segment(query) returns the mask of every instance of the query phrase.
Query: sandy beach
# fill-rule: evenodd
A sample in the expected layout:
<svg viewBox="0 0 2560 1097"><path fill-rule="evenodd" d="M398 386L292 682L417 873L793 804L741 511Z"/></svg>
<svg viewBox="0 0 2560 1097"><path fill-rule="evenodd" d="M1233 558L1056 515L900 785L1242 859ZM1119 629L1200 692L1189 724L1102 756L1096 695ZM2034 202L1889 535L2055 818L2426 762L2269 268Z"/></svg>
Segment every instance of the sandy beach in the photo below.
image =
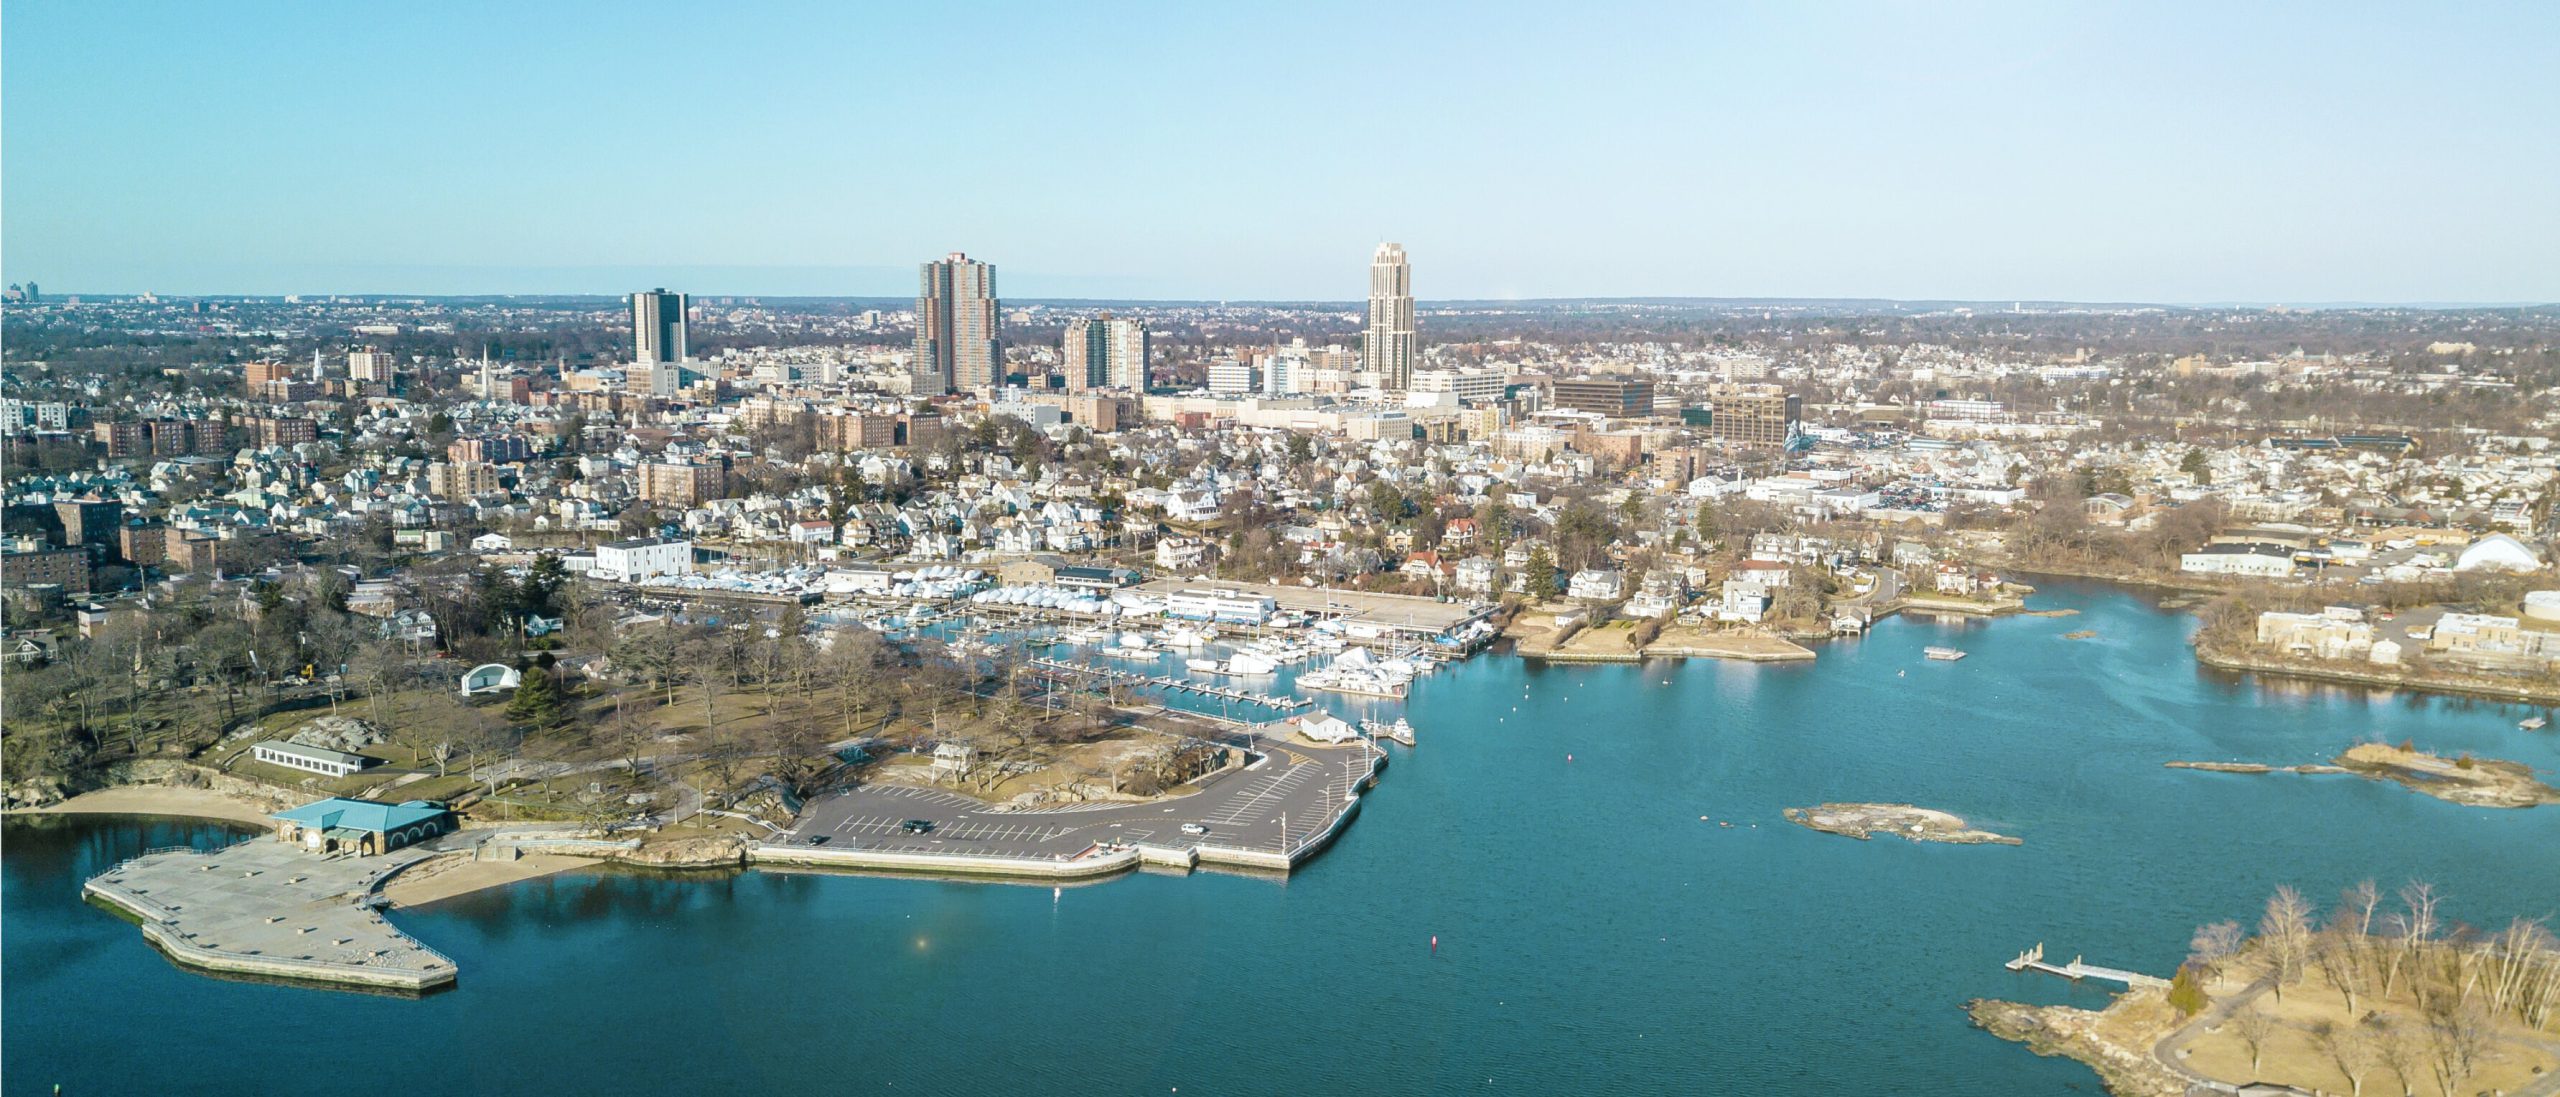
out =
<svg viewBox="0 0 2560 1097"><path fill-rule="evenodd" d="M393 878L383 889L383 895L398 907L419 906L485 889L596 865L596 859L556 854L529 853L514 861L480 861L459 857L421 867Z"/></svg>
<svg viewBox="0 0 2560 1097"><path fill-rule="evenodd" d="M196 817L268 826L271 808L206 790L164 786L136 785L90 791L50 806L29 811L33 814L139 814Z"/></svg>

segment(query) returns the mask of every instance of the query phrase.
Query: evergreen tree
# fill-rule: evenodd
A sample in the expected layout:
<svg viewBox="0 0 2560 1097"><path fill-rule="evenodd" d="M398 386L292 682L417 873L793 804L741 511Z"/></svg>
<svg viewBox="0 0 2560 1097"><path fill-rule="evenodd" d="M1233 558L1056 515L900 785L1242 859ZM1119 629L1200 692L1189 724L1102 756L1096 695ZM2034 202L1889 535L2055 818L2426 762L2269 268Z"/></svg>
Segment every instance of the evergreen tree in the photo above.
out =
<svg viewBox="0 0 2560 1097"><path fill-rule="evenodd" d="M1532 549L1526 567L1526 592L1534 599L1543 600L1553 596L1557 589L1557 569L1552 555L1546 547L1542 545Z"/></svg>
<svg viewBox="0 0 2560 1097"><path fill-rule="evenodd" d="M504 713L510 721L541 729L557 728L569 723L574 714L567 693L558 680L553 668L556 661L546 652L536 661L520 668L521 680Z"/></svg>

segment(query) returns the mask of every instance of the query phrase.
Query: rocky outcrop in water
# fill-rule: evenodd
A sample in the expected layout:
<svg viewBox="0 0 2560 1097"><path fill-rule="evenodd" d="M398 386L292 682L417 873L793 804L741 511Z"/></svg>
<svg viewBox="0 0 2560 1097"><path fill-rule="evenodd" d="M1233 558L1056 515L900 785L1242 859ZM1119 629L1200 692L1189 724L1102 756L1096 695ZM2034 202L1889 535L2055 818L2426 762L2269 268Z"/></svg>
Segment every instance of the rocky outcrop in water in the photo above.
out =
<svg viewBox="0 0 2560 1097"><path fill-rule="evenodd" d="M1962 817L1946 812L1907 804L1832 802L1809 807L1785 809L1782 814L1790 821L1812 829L1866 840L1876 833L1884 833L1910 840L1956 844L2023 844L2019 838L1971 828Z"/></svg>

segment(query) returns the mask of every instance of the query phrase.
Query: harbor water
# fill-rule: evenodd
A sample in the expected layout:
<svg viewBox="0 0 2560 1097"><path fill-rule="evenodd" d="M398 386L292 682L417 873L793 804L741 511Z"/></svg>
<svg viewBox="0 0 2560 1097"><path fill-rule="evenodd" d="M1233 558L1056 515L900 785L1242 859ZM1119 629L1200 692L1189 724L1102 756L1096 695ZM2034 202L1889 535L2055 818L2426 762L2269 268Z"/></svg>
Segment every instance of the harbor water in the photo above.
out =
<svg viewBox="0 0 2560 1097"><path fill-rule="evenodd" d="M1958 622L1890 620L1807 663L1544 666L1493 653L1417 681L1405 704L1319 698L1345 716L1410 717L1416 731L1341 842L1287 879L1144 874L1071 889L818 874L585 872L536 880L392 915L403 928L460 963L458 987L418 1000L213 979L173 968L126 923L79 900L81 879L152 846L223 841L239 828L127 817L12 820L5 831L5 1093L341 1094L392 1087L416 1093L1137 1093L2058 1094L2096 1091L2093 1073L1971 1030L1961 1006L1975 996L2102 1006L2106 990L2002 969L2020 949L2166 975L2200 922L2253 918L2270 889L2288 882L2322 903L2358 879L2434 881L2455 918L2483 924L2560 912L2560 811L2464 808L2356 777L2218 774L2162 768L2167 760L2318 761L2371 737L2560 769L2560 734L2519 730L2523 707L2241 679L2197 668L2183 638L2193 622L2121 589L2057 584L2033 602L2079 615ZM1784 824L1781 809L1833 800L1915 802L2025 840L2017 847L1859 842ZM1925 659L1931 645L1966 650L1961 662Z"/></svg>

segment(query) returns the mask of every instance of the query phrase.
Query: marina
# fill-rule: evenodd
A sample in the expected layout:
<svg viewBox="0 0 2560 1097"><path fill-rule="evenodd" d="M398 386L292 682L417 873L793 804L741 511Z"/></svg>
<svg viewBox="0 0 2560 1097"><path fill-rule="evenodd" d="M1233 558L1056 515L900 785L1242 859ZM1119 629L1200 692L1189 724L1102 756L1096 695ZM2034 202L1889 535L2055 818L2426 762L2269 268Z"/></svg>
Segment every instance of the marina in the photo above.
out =
<svg viewBox="0 0 2560 1097"><path fill-rule="evenodd" d="M1212 685L1166 676L1153 676L1042 657L1026 660L1025 668L1036 676L1082 688L1113 685L1160 690L1171 693L1260 706L1282 712L1291 712L1312 706L1313 702L1300 697L1266 694L1248 690ZM1207 713L1185 712L1189 715L1215 716Z"/></svg>

